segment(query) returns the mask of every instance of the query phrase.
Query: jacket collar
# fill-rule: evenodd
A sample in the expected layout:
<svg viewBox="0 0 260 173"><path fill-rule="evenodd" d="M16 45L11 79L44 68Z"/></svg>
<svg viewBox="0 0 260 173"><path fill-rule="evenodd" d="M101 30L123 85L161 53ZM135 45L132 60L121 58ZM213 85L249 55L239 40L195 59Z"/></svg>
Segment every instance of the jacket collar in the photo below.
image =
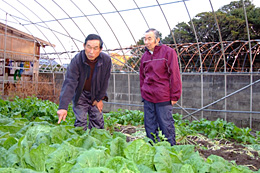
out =
<svg viewBox="0 0 260 173"><path fill-rule="evenodd" d="M163 45L161 41L160 41L158 45L156 45L153 52L157 52L161 47ZM145 50L150 53L150 50L146 47L145 46Z"/></svg>

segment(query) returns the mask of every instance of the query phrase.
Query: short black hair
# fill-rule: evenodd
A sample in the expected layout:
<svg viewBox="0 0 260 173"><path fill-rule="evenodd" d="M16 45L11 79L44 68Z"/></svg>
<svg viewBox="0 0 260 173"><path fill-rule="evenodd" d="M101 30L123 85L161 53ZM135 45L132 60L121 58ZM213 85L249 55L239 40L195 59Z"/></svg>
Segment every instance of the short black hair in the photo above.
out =
<svg viewBox="0 0 260 173"><path fill-rule="evenodd" d="M90 40L99 40L100 42L100 49L104 48L103 47L103 42L100 36L95 34L90 34L86 37L84 45L85 44L86 46L87 41Z"/></svg>

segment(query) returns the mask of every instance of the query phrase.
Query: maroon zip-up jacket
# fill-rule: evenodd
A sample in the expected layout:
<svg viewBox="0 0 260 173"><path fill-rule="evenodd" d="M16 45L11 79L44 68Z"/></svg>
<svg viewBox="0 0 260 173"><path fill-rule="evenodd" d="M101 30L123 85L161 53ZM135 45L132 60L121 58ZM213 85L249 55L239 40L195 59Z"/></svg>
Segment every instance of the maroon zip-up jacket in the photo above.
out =
<svg viewBox="0 0 260 173"><path fill-rule="evenodd" d="M141 59L140 74L140 84L141 94L142 98L150 102L155 103L170 101L178 101L181 95L182 89L182 85L181 81L177 55L174 49L162 44L155 46L153 54L152 55L147 48Z"/></svg>

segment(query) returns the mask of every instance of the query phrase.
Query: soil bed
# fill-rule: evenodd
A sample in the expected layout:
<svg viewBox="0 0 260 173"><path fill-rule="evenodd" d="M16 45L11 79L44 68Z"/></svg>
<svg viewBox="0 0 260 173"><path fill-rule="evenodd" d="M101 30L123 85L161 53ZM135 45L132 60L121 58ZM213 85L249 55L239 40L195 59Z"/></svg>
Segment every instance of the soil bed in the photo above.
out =
<svg viewBox="0 0 260 173"><path fill-rule="evenodd" d="M201 138L202 137L196 137L192 136L187 138L189 142L195 145L196 145L195 150L199 152L202 157L206 159L209 156L213 154L214 155L220 156L229 161L235 161L236 164L246 166L252 170L252 171L256 171L260 169L260 156L258 152L248 148L239 143L233 142L226 140L218 140L220 139L212 140L205 137ZM144 134L144 129L139 127L131 126L129 126L117 125L117 128L115 128L115 131L119 131L123 133L127 136L127 142L131 141L144 136L134 136L131 134L135 134L139 131L143 132L139 134ZM179 145L181 144L176 144Z"/></svg>

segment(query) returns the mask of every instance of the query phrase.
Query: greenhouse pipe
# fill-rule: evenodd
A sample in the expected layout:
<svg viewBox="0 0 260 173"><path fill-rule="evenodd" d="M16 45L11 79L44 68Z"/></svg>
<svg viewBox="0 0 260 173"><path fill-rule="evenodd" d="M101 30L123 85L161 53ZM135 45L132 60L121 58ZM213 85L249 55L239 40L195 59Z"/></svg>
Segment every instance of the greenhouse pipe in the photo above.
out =
<svg viewBox="0 0 260 173"><path fill-rule="evenodd" d="M209 109L205 109L202 111L213 112L220 112L235 113L245 113L260 114L260 112L258 111L243 111L229 110L225 110ZM103 102L105 106L107 104L119 105L130 106L139 107L143 107L143 105L137 104L120 103L115 102ZM193 110L195 111L200 109L197 108L185 108L185 109L186 110ZM174 109L184 109L184 108L180 107L174 107ZM198 119L195 116L196 120ZM187 111L185 111L185 112L189 112Z"/></svg>
<svg viewBox="0 0 260 173"><path fill-rule="evenodd" d="M7 12L6 15L6 24L5 31L5 35L4 39L5 37L4 42L4 55L3 70L3 80L2 93L4 96L4 91L5 77L5 70L6 56L6 50L7 42L6 44L7 40Z"/></svg>
<svg viewBox="0 0 260 173"><path fill-rule="evenodd" d="M204 85L203 78L203 71L202 60L201 53L198 40L197 33L195 29L194 24L192 20L188 9L186 4L184 0L183 1L183 2L185 6L187 12L192 25L193 31L195 35L195 38L197 43L198 53L199 51L200 66L201 70L200 68L201 86L201 107L203 107L204 103L204 96L203 92L204 94L203 87L204 86L203 83ZM201 112L201 116L203 119L203 112Z"/></svg>
<svg viewBox="0 0 260 173"><path fill-rule="evenodd" d="M135 4L140 12L149 30L149 28L150 28L148 23L141 10L135 0L133 0Z"/></svg>
<svg viewBox="0 0 260 173"><path fill-rule="evenodd" d="M249 87L259 82L260 82L260 79L256 81L252 83L251 83L248 85L239 89L240 90L236 90L236 91L229 94L209 104L195 111L190 114L183 117L183 119L188 117L200 111L204 110L204 109L217 103L220 101L221 101L241 91L248 88Z"/></svg>
<svg viewBox="0 0 260 173"><path fill-rule="evenodd" d="M122 15L121 14L117 9L113 3L112 4L111 0L109 0L109 1L113 7L117 12L120 17L124 23L132 37L136 45L138 46L138 44L135 39L133 34L126 22ZM140 55L142 52L141 53L140 49L137 50ZM136 72L138 75L138 73L135 69L134 72ZM126 63L127 61L127 59L125 58ZM129 97L129 101L130 103L130 99Z"/></svg>
<svg viewBox="0 0 260 173"><path fill-rule="evenodd" d="M250 61L250 72L253 72L252 62L251 41L250 42L251 38L250 40L249 26L247 16L246 10L244 2L244 0L242 0L244 15L245 15L245 19L247 31L248 38L249 44ZM250 90L250 111L252 111L252 93L253 95L252 91L253 89L251 85ZM250 114L250 128L252 128L252 114ZM250 75L250 83L252 83L253 79L253 77L251 73Z"/></svg>
<svg viewBox="0 0 260 173"><path fill-rule="evenodd" d="M119 41L117 36L111 26L103 15L91 0L88 1L92 4L92 5L98 12L106 23L107 25L110 29L118 43L120 48L120 50L122 50L123 55L125 58L125 54L121 45ZM138 73L138 72L129 66L127 66L135 72Z"/></svg>
<svg viewBox="0 0 260 173"><path fill-rule="evenodd" d="M68 35L69 37L77 48L79 50L80 50L75 42L73 38L66 29L60 22L58 19L56 19L54 15L44 7L43 6L43 5L36 0L34 1L37 3L47 12L54 18L57 23L58 21L58 23L64 30Z"/></svg>
<svg viewBox="0 0 260 173"><path fill-rule="evenodd" d="M28 21L29 22L32 24L33 24L33 22L19 10L10 4L5 1L4 2L14 9L25 17ZM41 45L39 41L38 42L38 38L37 38L23 25L22 25L34 39L34 41L35 41L40 45ZM35 25L35 26L43 35L48 41L50 44L51 44L49 40L43 32ZM20 25L20 21L19 21L10 14L8 15L12 16ZM46 53L44 49L42 50ZM27 8L29 7L24 6Z"/></svg>
<svg viewBox="0 0 260 173"><path fill-rule="evenodd" d="M44 25L52 32L59 42L65 51L67 51L60 39L59 39L55 33L47 24L47 23L42 20L35 12L30 9L32 8L29 8L24 4L18 0L19 4L20 3L25 7L31 12L40 20L41 20ZM60 59L59 54L57 53L55 48L53 47L51 47L55 50L54 51L58 57L62 65L62 63ZM67 52L67 54L69 58L69 54Z"/></svg>
<svg viewBox="0 0 260 173"><path fill-rule="evenodd" d="M212 12L214 16L215 22L216 22L219 35L219 39L221 43L222 57L223 55L224 65L224 71L226 74L226 61L225 57L224 48L222 37L220 29L217 18L216 14L213 8L213 6L211 0L209 0L211 6ZM224 85L225 83L224 92L225 97L227 94L227 77L228 76L224 75ZM227 107L227 103L225 98L225 100L224 108L226 111ZM225 115L225 121L227 117L227 116L226 112ZM220 56L218 63L219 63L221 57ZM216 68L218 65L217 63Z"/></svg>

